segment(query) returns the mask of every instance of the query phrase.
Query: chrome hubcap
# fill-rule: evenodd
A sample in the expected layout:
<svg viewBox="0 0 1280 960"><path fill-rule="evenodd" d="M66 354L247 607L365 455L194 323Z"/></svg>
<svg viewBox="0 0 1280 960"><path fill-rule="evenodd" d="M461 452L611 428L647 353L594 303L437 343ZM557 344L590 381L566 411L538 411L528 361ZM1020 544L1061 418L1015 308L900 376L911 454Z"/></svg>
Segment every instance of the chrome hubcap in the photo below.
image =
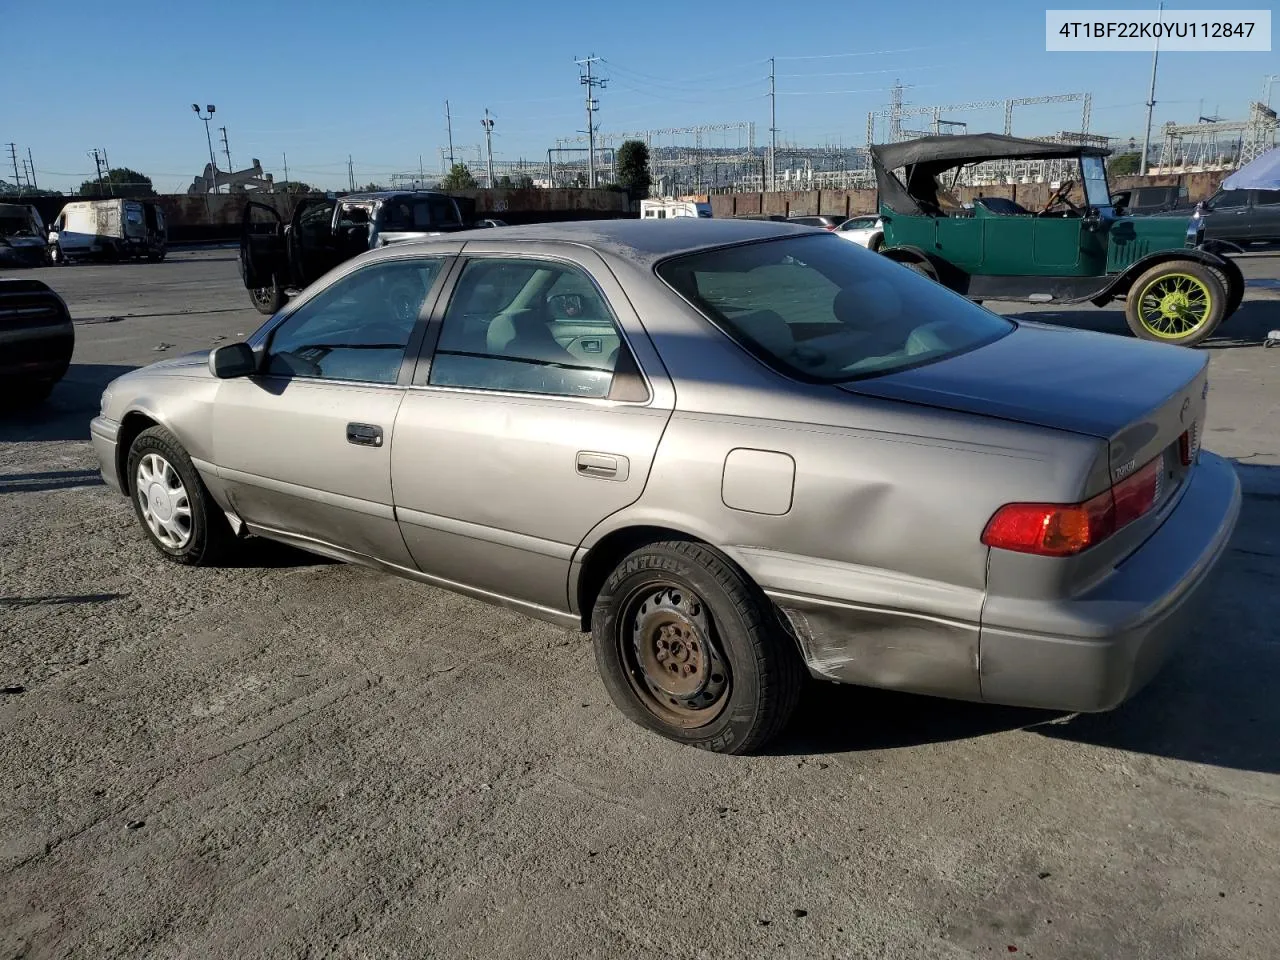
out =
<svg viewBox="0 0 1280 960"><path fill-rule="evenodd" d="M160 454L148 453L139 461L135 481L135 492L144 521L154 537L163 545L171 549L182 549L192 537L192 513L189 495L179 475L169 462Z"/></svg>

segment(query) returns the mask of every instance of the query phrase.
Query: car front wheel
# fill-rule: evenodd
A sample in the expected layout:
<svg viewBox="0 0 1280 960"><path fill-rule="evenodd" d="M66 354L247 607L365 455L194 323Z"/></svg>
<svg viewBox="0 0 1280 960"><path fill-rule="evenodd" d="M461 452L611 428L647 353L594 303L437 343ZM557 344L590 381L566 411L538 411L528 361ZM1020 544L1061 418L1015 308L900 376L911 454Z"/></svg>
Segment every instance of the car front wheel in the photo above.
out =
<svg viewBox="0 0 1280 960"><path fill-rule="evenodd" d="M1220 273L1198 262L1187 260L1167 262L1154 266L1135 279L1126 297L1125 313L1128 326L1135 335L1146 340L1189 346L1197 344L1212 335L1226 315L1228 291Z"/></svg>
<svg viewBox="0 0 1280 960"><path fill-rule="evenodd" d="M173 434L158 425L141 432L130 447L128 462L128 488L135 512L147 537L165 558L177 563L194 566L213 565L225 559L234 549L235 537L225 516L212 498L187 454Z"/></svg>
<svg viewBox="0 0 1280 960"><path fill-rule="evenodd" d="M781 629L770 600L723 555L701 544L683 541L653 543L628 555L607 579L593 608L591 625L598 668L611 699L634 722L678 742L722 753L744 753L760 748L781 731L794 711L805 672L794 641Z"/></svg>

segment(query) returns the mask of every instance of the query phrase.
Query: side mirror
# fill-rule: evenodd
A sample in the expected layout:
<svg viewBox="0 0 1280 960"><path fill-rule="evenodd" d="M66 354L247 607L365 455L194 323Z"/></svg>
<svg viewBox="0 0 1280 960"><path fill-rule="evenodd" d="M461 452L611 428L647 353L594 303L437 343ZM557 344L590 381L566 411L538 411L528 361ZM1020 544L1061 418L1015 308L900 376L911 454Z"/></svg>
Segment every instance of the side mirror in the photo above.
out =
<svg viewBox="0 0 1280 960"><path fill-rule="evenodd" d="M246 376L256 372L258 361L251 347L245 343L239 342L221 346L211 351L207 360L211 374L220 379L228 379Z"/></svg>

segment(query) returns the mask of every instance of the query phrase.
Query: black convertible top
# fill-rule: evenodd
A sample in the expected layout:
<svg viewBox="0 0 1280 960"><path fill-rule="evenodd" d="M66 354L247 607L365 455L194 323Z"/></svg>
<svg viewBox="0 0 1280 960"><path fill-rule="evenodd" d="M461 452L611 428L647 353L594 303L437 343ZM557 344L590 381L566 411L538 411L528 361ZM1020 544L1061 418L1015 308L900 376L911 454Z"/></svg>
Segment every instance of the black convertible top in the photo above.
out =
<svg viewBox="0 0 1280 960"><path fill-rule="evenodd" d="M942 169L966 163L1002 159L1047 159L1109 155L1111 151L1105 148L1079 144L1067 144L1023 139L992 133L966 135L934 135L891 144L871 145L870 150L874 161L888 170L918 164L938 165Z"/></svg>
<svg viewBox="0 0 1280 960"><path fill-rule="evenodd" d="M1102 147L1021 139L993 133L967 135L934 135L891 144L871 145L870 150L881 203L900 213L913 215L937 213L937 176L947 170L972 163L1004 159L1050 159L1109 155L1111 151ZM905 183L894 175L893 170L905 168Z"/></svg>

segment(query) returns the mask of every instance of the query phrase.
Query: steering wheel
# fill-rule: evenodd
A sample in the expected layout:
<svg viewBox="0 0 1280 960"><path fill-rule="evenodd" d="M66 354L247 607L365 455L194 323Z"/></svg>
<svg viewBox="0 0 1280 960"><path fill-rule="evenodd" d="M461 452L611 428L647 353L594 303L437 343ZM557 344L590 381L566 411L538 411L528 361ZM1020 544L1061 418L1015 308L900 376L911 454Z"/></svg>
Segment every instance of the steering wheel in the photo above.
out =
<svg viewBox="0 0 1280 960"><path fill-rule="evenodd" d="M1068 194L1075 185L1075 182L1069 180L1062 183L1050 197L1048 201L1039 213L1042 215L1047 214L1051 209L1061 203L1066 204L1073 213L1079 213L1079 208L1068 198Z"/></svg>

